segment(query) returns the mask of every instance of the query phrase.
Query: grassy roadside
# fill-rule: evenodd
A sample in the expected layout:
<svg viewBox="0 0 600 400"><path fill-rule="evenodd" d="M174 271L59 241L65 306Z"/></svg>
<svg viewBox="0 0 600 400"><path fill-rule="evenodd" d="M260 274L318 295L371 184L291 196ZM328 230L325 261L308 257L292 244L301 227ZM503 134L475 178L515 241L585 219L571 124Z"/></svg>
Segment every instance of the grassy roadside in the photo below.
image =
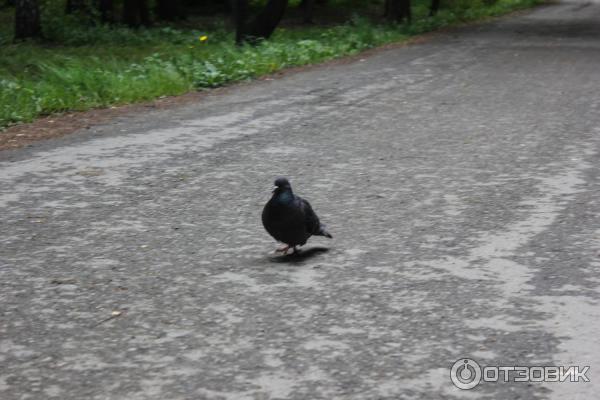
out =
<svg viewBox="0 0 600 400"><path fill-rule="evenodd" d="M427 18L427 2L417 0L414 9L414 19L411 25L381 24L366 18L354 18L349 22L335 26L290 27L278 29L272 39L255 47L237 47L233 45L232 33L219 26L203 31L181 28L161 27L140 31L132 31L124 28L110 29L103 27L80 30L68 26L51 34L63 38L61 47L28 43L15 45L7 43L8 32L0 33L0 129L15 123L31 121L40 116L72 110L83 110L142 101L168 95L175 95L194 90L219 86L230 82L254 78L288 67L305 65L357 53L366 49L394 42L400 42L419 34L444 27L498 15L539 4L542 0L499 0L492 5L468 0L468 7L455 0L452 7L442 9L436 17ZM5 13L0 16L0 25L11 17Z"/></svg>

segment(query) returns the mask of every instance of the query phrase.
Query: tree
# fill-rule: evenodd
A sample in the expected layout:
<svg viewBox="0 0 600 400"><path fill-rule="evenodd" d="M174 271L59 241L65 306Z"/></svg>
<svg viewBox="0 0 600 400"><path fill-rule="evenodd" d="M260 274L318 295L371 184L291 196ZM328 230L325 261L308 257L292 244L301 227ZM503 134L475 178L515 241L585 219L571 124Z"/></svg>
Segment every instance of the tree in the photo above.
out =
<svg viewBox="0 0 600 400"><path fill-rule="evenodd" d="M179 0L157 0L157 12L158 16L161 20L165 20L172 21L183 17L181 10L181 5Z"/></svg>
<svg viewBox="0 0 600 400"><path fill-rule="evenodd" d="M20 40L28 38L34 38L41 37L42 35L39 6L38 0L16 0L15 5L15 40Z"/></svg>
<svg viewBox="0 0 600 400"><path fill-rule="evenodd" d="M67 0L66 5L65 11L67 14L84 13L89 13L90 9L88 4L86 0Z"/></svg>
<svg viewBox="0 0 600 400"><path fill-rule="evenodd" d="M429 15L430 17L436 15L439 9L440 4L440 0L432 0L430 8Z"/></svg>
<svg viewBox="0 0 600 400"><path fill-rule="evenodd" d="M389 19L396 22L403 22L405 19L407 22L411 22L411 0L385 0L385 16Z"/></svg>
<svg viewBox="0 0 600 400"><path fill-rule="evenodd" d="M256 15L252 19L248 20L248 0L234 0L233 6L236 31L236 43L240 44L244 42L256 43L261 39L266 39L270 37L281 20L288 4L288 0L269 0L262 10Z"/></svg>
<svg viewBox="0 0 600 400"><path fill-rule="evenodd" d="M323 5L327 3L327 0L302 0L300 4L300 8L302 9L303 13L303 22L306 24L312 24L313 22L314 9L316 4Z"/></svg>
<svg viewBox="0 0 600 400"><path fill-rule="evenodd" d="M66 2L65 13L68 15L74 15L81 23L85 23L87 25L96 25L97 21L97 11L99 7L98 0L67 0Z"/></svg>
<svg viewBox="0 0 600 400"><path fill-rule="evenodd" d="M123 22L131 27L148 26L150 25L149 9L147 0L124 0L123 5Z"/></svg>
<svg viewBox="0 0 600 400"><path fill-rule="evenodd" d="M315 4L315 0L302 0L301 4L300 5L303 11L303 22L306 24L312 24L313 22L314 8Z"/></svg>
<svg viewBox="0 0 600 400"><path fill-rule="evenodd" d="M96 0L96 4L100 15L101 23L108 23L113 22L114 18L114 9L113 0Z"/></svg>

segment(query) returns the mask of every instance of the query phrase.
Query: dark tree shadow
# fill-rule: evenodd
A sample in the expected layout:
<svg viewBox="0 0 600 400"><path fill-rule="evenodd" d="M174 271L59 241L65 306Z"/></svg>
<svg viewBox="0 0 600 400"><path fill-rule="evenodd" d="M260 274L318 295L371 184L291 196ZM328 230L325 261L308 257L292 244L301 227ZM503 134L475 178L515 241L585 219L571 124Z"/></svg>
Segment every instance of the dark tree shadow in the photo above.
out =
<svg viewBox="0 0 600 400"><path fill-rule="evenodd" d="M296 252L291 254L272 257L268 257L270 262L279 263L296 264L310 259L322 253L325 253L329 251L329 248L323 247L312 247L305 249L297 250Z"/></svg>

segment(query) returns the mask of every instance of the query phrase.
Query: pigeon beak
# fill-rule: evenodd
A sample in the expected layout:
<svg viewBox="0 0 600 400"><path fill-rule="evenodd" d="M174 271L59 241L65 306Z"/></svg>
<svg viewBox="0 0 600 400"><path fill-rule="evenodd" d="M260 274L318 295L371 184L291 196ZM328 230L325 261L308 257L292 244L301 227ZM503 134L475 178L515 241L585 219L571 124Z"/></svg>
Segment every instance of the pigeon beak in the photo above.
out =
<svg viewBox="0 0 600 400"><path fill-rule="evenodd" d="M277 186L273 186L272 190L273 194L278 188Z"/></svg>

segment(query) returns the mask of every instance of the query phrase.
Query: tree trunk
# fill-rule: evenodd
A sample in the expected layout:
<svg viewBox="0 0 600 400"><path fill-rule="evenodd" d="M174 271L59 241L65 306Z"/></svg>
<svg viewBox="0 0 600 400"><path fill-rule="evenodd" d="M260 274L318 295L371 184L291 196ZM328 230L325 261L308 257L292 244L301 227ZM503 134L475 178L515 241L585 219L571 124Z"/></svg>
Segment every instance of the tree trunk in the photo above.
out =
<svg viewBox="0 0 600 400"><path fill-rule="evenodd" d="M147 0L138 0L139 4L140 15L140 19L141 25L145 26L149 26L151 25L150 20L150 13L149 9L148 2Z"/></svg>
<svg viewBox="0 0 600 400"><path fill-rule="evenodd" d="M112 23L114 20L114 9L113 0L97 0L97 8L99 12L101 21L103 23Z"/></svg>
<svg viewBox="0 0 600 400"><path fill-rule="evenodd" d="M432 0L430 8L429 16L431 17L436 15L439 9L440 4L440 0Z"/></svg>
<svg viewBox="0 0 600 400"><path fill-rule="evenodd" d="M172 21L178 19L182 17L180 4L179 0L157 0L157 12L158 16L161 20L165 20Z"/></svg>
<svg viewBox="0 0 600 400"><path fill-rule="evenodd" d="M87 3L86 0L67 0L65 12L68 14L79 13L86 13L90 11Z"/></svg>
<svg viewBox="0 0 600 400"><path fill-rule="evenodd" d="M134 27L138 26L137 9L137 0L124 0L123 5L123 13L122 18L123 22L129 26Z"/></svg>
<svg viewBox="0 0 600 400"><path fill-rule="evenodd" d="M282 18L289 0L269 0L265 7L252 19L246 23L248 12L248 0L236 0L234 13L235 17L236 31L236 43L248 42L255 44L261 39L266 39L270 37Z"/></svg>
<svg viewBox="0 0 600 400"><path fill-rule="evenodd" d="M37 0L17 0L15 3L16 8L15 13L15 40L19 40L27 38L32 38L41 37L42 35L40 20L39 4Z"/></svg>
<svg viewBox="0 0 600 400"><path fill-rule="evenodd" d="M396 22L402 22L405 20L410 23L412 18L411 11L411 0L385 0L385 16L389 19Z"/></svg>
<svg viewBox="0 0 600 400"><path fill-rule="evenodd" d="M245 22L248 16L248 0L232 0L232 7L234 20L234 24L236 32L235 40L238 45L244 41L244 28Z"/></svg>
<svg viewBox="0 0 600 400"><path fill-rule="evenodd" d="M314 8L315 4L315 0L304 0L301 2L301 6L303 10L303 22L306 24L312 24L313 22Z"/></svg>
<svg viewBox="0 0 600 400"><path fill-rule="evenodd" d="M148 26L150 25L148 2L147 0L124 0L123 5L123 22L131 27Z"/></svg>

